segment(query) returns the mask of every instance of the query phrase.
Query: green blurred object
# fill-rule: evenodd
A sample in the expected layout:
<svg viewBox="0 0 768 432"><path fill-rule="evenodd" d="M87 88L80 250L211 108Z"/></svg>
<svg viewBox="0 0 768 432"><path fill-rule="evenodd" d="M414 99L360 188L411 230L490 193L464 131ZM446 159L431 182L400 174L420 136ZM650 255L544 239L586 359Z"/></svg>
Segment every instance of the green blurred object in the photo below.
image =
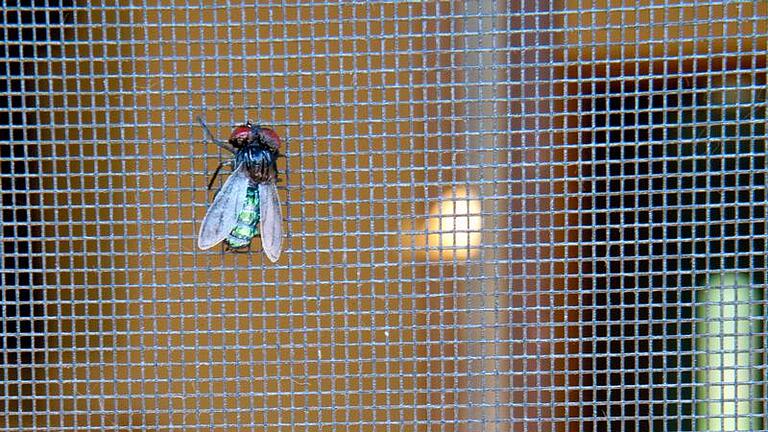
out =
<svg viewBox="0 0 768 432"><path fill-rule="evenodd" d="M709 76L707 83L701 82L681 104L681 111L669 113L671 121L679 125L669 131L666 150L669 171L679 173L679 212L676 216L680 226L680 237L686 239L681 245L681 254L693 256L690 269L694 274L706 272L707 276L698 280L693 299L693 355L691 368L684 367L679 382L693 382L693 392L680 391L682 419L673 429L715 432L764 431L764 387L766 383L764 349L764 304L766 215L766 86L764 77L751 73L725 72L720 76ZM693 410L692 425L684 419ZM676 382L667 378L666 383Z"/></svg>
<svg viewBox="0 0 768 432"><path fill-rule="evenodd" d="M762 404L764 378L761 374L763 341L761 336L763 331L762 289L753 284L749 273L741 272L731 272L711 276L703 289L697 293L695 340L696 355L695 374L696 391L695 422L697 431L763 431Z"/></svg>

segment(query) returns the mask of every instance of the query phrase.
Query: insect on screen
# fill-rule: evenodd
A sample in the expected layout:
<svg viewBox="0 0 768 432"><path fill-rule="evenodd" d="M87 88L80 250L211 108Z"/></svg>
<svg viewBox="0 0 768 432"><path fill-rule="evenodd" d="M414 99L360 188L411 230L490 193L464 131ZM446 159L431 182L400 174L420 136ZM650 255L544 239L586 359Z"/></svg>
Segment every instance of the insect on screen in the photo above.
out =
<svg viewBox="0 0 768 432"><path fill-rule="evenodd" d="M2 332L0 336L0 430L134 430L749 431L765 429L765 165L767 6L764 2L703 0L462 2L85 2L52 0L6 3L0 10L3 72L0 121L2 201Z"/></svg>

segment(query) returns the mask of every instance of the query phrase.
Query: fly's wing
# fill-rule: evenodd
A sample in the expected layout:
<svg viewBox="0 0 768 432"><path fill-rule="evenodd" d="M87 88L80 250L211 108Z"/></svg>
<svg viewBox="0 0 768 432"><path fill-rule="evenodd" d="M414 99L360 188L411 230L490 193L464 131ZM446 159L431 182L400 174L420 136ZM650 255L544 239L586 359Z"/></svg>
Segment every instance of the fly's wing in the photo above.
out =
<svg viewBox="0 0 768 432"><path fill-rule="evenodd" d="M245 166L241 163L229 177L215 197L204 218L201 226L198 241L198 248L205 250L211 248L226 238L237 222L238 215L244 204L248 186L250 181Z"/></svg>
<svg viewBox="0 0 768 432"><path fill-rule="evenodd" d="M260 233L263 249L265 254L272 262L276 262L280 256L282 248L282 239L283 235L282 226L282 215L281 206L275 183L263 183L258 186L260 205Z"/></svg>

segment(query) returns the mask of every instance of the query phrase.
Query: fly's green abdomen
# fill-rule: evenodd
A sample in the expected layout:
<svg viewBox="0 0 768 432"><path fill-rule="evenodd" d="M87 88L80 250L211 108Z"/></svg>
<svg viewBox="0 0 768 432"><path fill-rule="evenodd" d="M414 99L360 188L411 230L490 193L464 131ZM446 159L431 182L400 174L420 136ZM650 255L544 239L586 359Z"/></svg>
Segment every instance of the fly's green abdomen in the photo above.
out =
<svg viewBox="0 0 768 432"><path fill-rule="evenodd" d="M240 249L249 246L252 238L259 234L258 225L260 218L260 208L258 188L253 186L249 186L247 192L244 205L238 216L237 223L230 233L227 239L225 240L229 247L233 249Z"/></svg>

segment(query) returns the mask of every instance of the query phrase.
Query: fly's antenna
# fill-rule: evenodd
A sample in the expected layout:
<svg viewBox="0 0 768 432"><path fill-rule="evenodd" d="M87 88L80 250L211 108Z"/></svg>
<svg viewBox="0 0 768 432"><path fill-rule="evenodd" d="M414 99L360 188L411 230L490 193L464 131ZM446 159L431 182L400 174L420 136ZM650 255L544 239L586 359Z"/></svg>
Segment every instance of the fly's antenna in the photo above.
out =
<svg viewBox="0 0 768 432"><path fill-rule="evenodd" d="M207 134L210 140L220 147L234 154L238 151L227 142L216 138L214 136L203 120L199 115L196 119L200 124L203 128Z"/></svg>

